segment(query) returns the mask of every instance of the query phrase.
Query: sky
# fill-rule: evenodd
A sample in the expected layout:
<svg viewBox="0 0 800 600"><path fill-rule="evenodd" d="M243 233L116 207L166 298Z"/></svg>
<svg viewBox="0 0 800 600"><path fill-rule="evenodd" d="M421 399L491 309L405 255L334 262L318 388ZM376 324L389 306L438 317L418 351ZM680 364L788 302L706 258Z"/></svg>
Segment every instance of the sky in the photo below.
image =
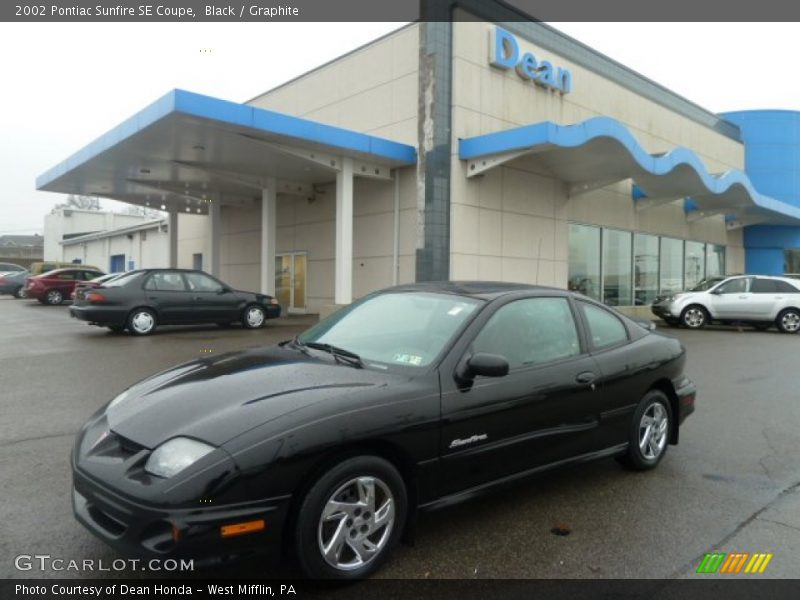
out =
<svg viewBox="0 0 800 600"><path fill-rule="evenodd" d="M0 234L42 232L44 215L66 196L34 190L34 178L170 90L179 88L242 103L265 91L401 26L397 23L205 23L107 24L1 23L0 28L0 162ZM552 25L636 71L714 112L761 108L800 109L800 80L792 72L790 57L800 56L800 23L556 23ZM115 202L104 201L105 208L115 208Z"/></svg>

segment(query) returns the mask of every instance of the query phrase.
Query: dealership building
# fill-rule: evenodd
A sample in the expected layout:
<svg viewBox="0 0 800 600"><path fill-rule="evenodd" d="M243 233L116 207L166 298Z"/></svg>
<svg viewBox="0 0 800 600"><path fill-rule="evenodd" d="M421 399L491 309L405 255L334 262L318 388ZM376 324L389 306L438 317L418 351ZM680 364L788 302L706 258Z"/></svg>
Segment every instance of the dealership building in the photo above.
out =
<svg viewBox="0 0 800 600"><path fill-rule="evenodd" d="M657 294L691 287L703 277L744 272L769 273L800 272L800 112L750 109L721 115L711 112L544 24L522 20L500 4L474 3L474 14L457 7L452 21L412 23L242 104L178 90L169 93L37 179L38 189L70 194L96 195L168 212L168 264L189 268L198 263L233 286L278 294L282 305L294 312L324 313L371 291L397 283L432 280L496 280L568 287L629 311L644 310ZM730 81L732 94L741 82Z"/></svg>

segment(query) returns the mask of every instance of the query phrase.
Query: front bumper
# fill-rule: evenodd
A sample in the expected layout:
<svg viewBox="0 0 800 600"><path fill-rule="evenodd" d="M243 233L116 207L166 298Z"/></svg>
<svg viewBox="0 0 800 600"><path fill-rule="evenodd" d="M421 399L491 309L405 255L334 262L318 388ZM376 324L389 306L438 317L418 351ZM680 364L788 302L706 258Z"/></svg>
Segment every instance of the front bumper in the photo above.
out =
<svg viewBox="0 0 800 600"><path fill-rule="evenodd" d="M200 499L196 508L164 510L131 501L84 474L73 465L73 509L76 519L96 536L124 555L145 558L189 558L203 560L225 559L263 552L277 559L280 553L283 526L288 512L290 496L229 505L215 506L210 498L207 505ZM263 519L266 526L261 531L225 537L221 533L221 526Z"/></svg>

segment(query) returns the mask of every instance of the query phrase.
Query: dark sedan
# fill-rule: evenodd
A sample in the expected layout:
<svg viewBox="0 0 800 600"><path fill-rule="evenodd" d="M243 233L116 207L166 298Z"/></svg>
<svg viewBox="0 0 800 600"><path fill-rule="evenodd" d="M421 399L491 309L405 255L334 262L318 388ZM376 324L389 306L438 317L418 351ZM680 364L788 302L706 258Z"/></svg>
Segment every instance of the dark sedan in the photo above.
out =
<svg viewBox="0 0 800 600"><path fill-rule="evenodd" d="M71 316L97 326L105 326L116 332L127 330L134 335L150 335L160 325L216 323L224 326L238 321L246 328L255 329L264 326L266 320L280 316L280 307L276 299L268 295L235 290L205 272L194 270L170 269L150 269L132 271L92 289L83 290L76 298L70 310Z"/></svg>
<svg viewBox="0 0 800 600"><path fill-rule="evenodd" d="M317 578L359 579L379 568L419 510L437 509L554 467L612 456L633 470L653 469L663 459L669 445L678 442L680 424L694 410L695 388L683 373L686 353L679 341L650 330L583 296L555 289L495 283L444 283L400 286L366 296L289 341L276 345L192 361L151 377L127 389L93 415L79 433L72 454L76 519L120 552L143 556L234 556L270 549L290 549L306 575Z"/></svg>
<svg viewBox="0 0 800 600"><path fill-rule="evenodd" d="M17 298L26 298L25 287L25 279L29 276L29 272L25 270L16 271L0 272L0 295L11 295Z"/></svg>

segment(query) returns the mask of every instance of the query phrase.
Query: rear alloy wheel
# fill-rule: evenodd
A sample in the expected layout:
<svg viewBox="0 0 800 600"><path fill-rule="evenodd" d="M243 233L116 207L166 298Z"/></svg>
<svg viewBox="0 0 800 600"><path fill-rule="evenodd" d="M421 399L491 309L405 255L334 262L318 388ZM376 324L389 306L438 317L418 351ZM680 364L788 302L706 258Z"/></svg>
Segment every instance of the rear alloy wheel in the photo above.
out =
<svg viewBox="0 0 800 600"><path fill-rule="evenodd" d="M64 298L62 293L58 290L48 290L45 296L45 300L46 304L51 305L59 305L63 302Z"/></svg>
<svg viewBox="0 0 800 600"><path fill-rule="evenodd" d="M263 326L266 320L266 314L263 308L253 305L252 305L245 308L242 322L244 327L248 329L256 329Z"/></svg>
<svg viewBox="0 0 800 600"><path fill-rule="evenodd" d="M401 476L391 463L376 456L360 456L343 461L322 476L307 493L298 512L295 541L295 550L302 570L309 578L346 580L363 578L376 571L388 556L400 537L405 521L407 506L406 488Z"/></svg>
<svg viewBox="0 0 800 600"><path fill-rule="evenodd" d="M633 415L629 437L629 445L627 453L621 460L626 466L635 470L646 470L654 468L661 460L666 453L670 438L672 419L672 410L667 396L659 390L652 390L643 397Z"/></svg>
<svg viewBox="0 0 800 600"><path fill-rule="evenodd" d="M156 316L150 309L140 308L131 312L128 319L128 329L132 334L142 336L151 334L156 329Z"/></svg>
<svg viewBox="0 0 800 600"><path fill-rule="evenodd" d="M706 311L702 306L697 305L693 305L686 308L682 313L680 319L682 324L686 327L692 329L701 329L708 323L708 315Z"/></svg>
<svg viewBox="0 0 800 600"><path fill-rule="evenodd" d="M798 309L790 308L783 311L778 315L777 324L778 329L783 333L797 333L800 329L800 312Z"/></svg>

